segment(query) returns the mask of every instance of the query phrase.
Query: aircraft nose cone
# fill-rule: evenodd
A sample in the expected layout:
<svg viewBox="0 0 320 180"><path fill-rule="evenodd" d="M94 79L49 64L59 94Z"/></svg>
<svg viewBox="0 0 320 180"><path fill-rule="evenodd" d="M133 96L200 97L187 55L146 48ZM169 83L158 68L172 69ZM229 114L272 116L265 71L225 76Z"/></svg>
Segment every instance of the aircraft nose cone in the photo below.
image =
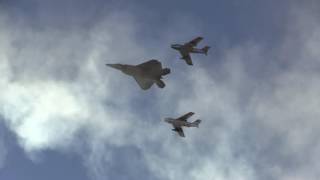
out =
<svg viewBox="0 0 320 180"><path fill-rule="evenodd" d="M120 70L122 69L123 65L119 64L106 64L107 66Z"/></svg>
<svg viewBox="0 0 320 180"><path fill-rule="evenodd" d="M171 118L165 118L164 121L168 123L169 123L170 119Z"/></svg>
<svg viewBox="0 0 320 180"><path fill-rule="evenodd" d="M171 47L172 48L176 50L180 49L179 48L179 45L177 44L172 44Z"/></svg>

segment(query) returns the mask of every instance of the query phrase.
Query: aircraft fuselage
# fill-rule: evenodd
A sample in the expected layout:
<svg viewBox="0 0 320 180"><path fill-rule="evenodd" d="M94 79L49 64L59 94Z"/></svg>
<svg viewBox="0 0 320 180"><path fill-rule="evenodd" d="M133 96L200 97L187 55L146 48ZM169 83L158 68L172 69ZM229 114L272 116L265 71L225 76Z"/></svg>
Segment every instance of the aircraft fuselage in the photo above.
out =
<svg viewBox="0 0 320 180"><path fill-rule="evenodd" d="M203 49L194 48L192 45L185 44L187 45L176 44L170 45L172 46L170 47L174 49L180 51L187 54L188 53L206 53L203 50Z"/></svg>
<svg viewBox="0 0 320 180"><path fill-rule="evenodd" d="M145 70L136 66L132 65L127 65L119 64L117 65L119 66L114 68L121 70L124 73L130 76L137 76L152 80L157 80L161 79L162 73L161 71L151 71Z"/></svg>
<svg viewBox="0 0 320 180"><path fill-rule="evenodd" d="M148 61L141 64L136 65L120 64L105 64L108 66L119 70L125 74L133 77L139 85L143 90L147 90L148 89L155 83L157 84L159 88L163 88L165 87L165 83L161 80L162 76L166 75L170 73L170 69L168 68L162 68L162 67L161 63L157 60L153 59Z"/></svg>
<svg viewBox="0 0 320 180"><path fill-rule="evenodd" d="M166 118L165 121L170 124L171 124L175 127L183 127L183 126L187 127L191 127L192 122L191 124L191 122L183 121L178 119Z"/></svg>

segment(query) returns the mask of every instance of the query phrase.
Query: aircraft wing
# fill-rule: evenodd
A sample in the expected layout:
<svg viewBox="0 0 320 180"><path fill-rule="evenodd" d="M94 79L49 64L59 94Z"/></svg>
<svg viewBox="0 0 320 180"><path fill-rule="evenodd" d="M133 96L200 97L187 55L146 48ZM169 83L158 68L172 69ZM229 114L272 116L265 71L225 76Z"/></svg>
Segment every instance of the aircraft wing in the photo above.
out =
<svg viewBox="0 0 320 180"><path fill-rule="evenodd" d="M185 60L188 65L193 65L191 57L189 53L190 52L182 51L181 50L179 51L182 57L180 58L184 60Z"/></svg>
<svg viewBox="0 0 320 180"><path fill-rule="evenodd" d="M202 37L198 37L194 39L187 43L185 44L189 44L193 46L193 47L197 46L198 43L202 40L204 39Z"/></svg>
<svg viewBox="0 0 320 180"><path fill-rule="evenodd" d="M144 69L151 70L155 70L162 69L161 61L160 63L158 60L153 59L151 60L150 60L146 62L142 63L136 66L143 68Z"/></svg>
<svg viewBox="0 0 320 180"><path fill-rule="evenodd" d="M193 65L192 60L189 54L187 55L182 57L183 61L184 59L188 65Z"/></svg>
<svg viewBox="0 0 320 180"><path fill-rule="evenodd" d="M134 76L134 78L139 85L143 90L147 90L148 89L152 86L154 82L150 80L137 76Z"/></svg>
<svg viewBox="0 0 320 180"><path fill-rule="evenodd" d="M175 127L174 131L175 131L180 135L178 136L185 137L183 130L181 127Z"/></svg>
<svg viewBox="0 0 320 180"><path fill-rule="evenodd" d="M194 112L191 112L187 113L184 115L178 118L178 119L183 121L187 121L187 119L191 117L193 114L194 116Z"/></svg>

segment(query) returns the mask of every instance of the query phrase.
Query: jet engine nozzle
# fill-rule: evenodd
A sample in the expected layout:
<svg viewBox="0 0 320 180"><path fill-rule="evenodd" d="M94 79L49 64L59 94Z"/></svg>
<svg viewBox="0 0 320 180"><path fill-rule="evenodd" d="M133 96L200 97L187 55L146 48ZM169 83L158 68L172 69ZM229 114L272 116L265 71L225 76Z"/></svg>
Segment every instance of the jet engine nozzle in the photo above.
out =
<svg viewBox="0 0 320 180"><path fill-rule="evenodd" d="M161 75L163 76L168 74L172 71L168 68L163 68L165 69L162 69Z"/></svg>

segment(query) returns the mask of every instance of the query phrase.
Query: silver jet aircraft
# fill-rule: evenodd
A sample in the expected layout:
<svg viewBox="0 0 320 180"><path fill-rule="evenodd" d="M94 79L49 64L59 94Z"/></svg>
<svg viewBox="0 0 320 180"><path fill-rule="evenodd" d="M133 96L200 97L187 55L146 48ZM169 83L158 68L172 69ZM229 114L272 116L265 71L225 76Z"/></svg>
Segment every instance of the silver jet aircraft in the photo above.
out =
<svg viewBox="0 0 320 180"><path fill-rule="evenodd" d="M172 48L179 51L182 56L181 59L185 60L188 65L193 65L192 60L190 56L190 53L199 53L207 55L208 51L210 47L208 46L206 46L200 49L196 48L195 48L200 41L204 39L202 37L198 37L194 39L193 40L182 45L180 44L172 44L171 47Z"/></svg>
<svg viewBox="0 0 320 180"><path fill-rule="evenodd" d="M199 119L193 122L187 122L187 119L191 117L191 116L195 114L192 112L190 112L180 117L175 119L173 118L165 118L165 122L166 122L173 125L174 129L172 129L172 130L177 132L181 137L185 137L182 127L184 126L187 127L199 127L199 125L201 122L201 120Z"/></svg>
<svg viewBox="0 0 320 180"><path fill-rule="evenodd" d="M170 69L168 68L162 68L161 62L153 59L138 65L115 64L106 64L106 65L116 69L120 70L124 73L133 77L139 85L143 90L147 90L148 89L155 83L159 86L157 87L163 88L165 87L165 83L161 80L162 76L166 75L170 73Z"/></svg>

